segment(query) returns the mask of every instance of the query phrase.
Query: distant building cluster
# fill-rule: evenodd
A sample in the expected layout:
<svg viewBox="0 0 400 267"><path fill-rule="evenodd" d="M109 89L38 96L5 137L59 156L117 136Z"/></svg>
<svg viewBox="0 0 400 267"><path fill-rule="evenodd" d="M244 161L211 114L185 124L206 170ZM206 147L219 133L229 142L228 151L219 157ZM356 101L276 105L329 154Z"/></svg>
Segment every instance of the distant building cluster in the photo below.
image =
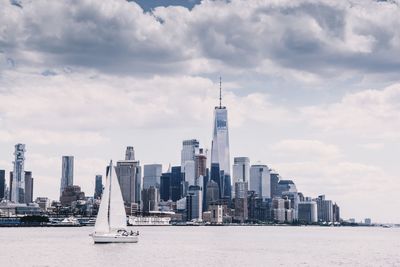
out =
<svg viewBox="0 0 400 267"><path fill-rule="evenodd" d="M248 157L234 157L232 166L230 160L228 120L228 109L222 105L220 95L220 104L214 108L214 114L211 151L201 147L198 139L189 139L182 142L180 166L170 166L164 172L162 164L146 164L141 166L140 161L136 159L134 146L127 146L124 159L117 161L115 168L127 214L137 216L148 216L158 212L170 214L172 221L204 222L213 224L232 223L295 223L304 224L341 222L339 206L331 200L326 199L323 194L315 198L305 196L299 192L293 180L285 179L265 164L252 164ZM51 202L47 197L38 197L33 202L33 191L34 179L31 172L24 169L25 155L25 144L15 144L15 159L13 163L14 167L9 177L9 188L5 182L5 171L0 169L0 198L4 200L0 206L0 215L18 213L17 207L25 213L72 214L95 215L100 204L104 181L102 175L96 175L93 196L88 197L74 181L74 156L61 156L60 199ZM372 224L369 218L366 223Z"/></svg>

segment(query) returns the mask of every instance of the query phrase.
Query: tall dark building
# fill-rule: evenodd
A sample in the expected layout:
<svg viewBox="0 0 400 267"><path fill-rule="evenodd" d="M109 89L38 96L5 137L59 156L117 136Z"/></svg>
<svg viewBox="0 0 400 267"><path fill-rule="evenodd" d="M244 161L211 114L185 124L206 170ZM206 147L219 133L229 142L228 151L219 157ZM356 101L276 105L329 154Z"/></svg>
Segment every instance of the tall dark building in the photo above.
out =
<svg viewBox="0 0 400 267"><path fill-rule="evenodd" d="M212 163L211 166L211 171L210 169L211 176L211 180L215 182L218 186L219 196L220 199L222 195L223 195L221 191L222 186L221 175L219 165L218 163Z"/></svg>
<svg viewBox="0 0 400 267"><path fill-rule="evenodd" d="M32 176L32 172L28 171L25 171L25 202L28 203L33 203L33 184L34 180Z"/></svg>
<svg viewBox="0 0 400 267"><path fill-rule="evenodd" d="M176 201L180 199L182 196L183 190L182 186L184 181L184 175L181 171L181 167L180 166L176 166L171 168L171 181L170 188L171 194L170 192L171 199L172 201Z"/></svg>
<svg viewBox="0 0 400 267"><path fill-rule="evenodd" d="M203 196L203 202L202 204L203 212L208 210L207 203L207 185L209 181L209 170L207 167L205 173L207 175L203 176L203 182L201 186L202 186Z"/></svg>
<svg viewBox="0 0 400 267"><path fill-rule="evenodd" d="M158 190L156 187L152 186L148 187L150 188L144 188L142 191L142 195L141 193L142 199L143 207L142 211L145 213L150 211L154 211L158 210L158 206L159 198Z"/></svg>
<svg viewBox="0 0 400 267"><path fill-rule="evenodd" d="M0 170L0 200L4 198L5 194L5 170Z"/></svg>
<svg viewBox="0 0 400 267"><path fill-rule="evenodd" d="M60 192L60 196L61 196L64 189L68 186L72 186L73 184L74 163L74 157L72 156L62 156L62 168L61 179Z"/></svg>
<svg viewBox="0 0 400 267"><path fill-rule="evenodd" d="M216 203L219 199L219 191L218 184L213 180L209 180L206 187L206 190L204 190L206 193L206 205L205 210L208 210L211 204L212 204Z"/></svg>
<svg viewBox="0 0 400 267"><path fill-rule="evenodd" d="M248 192L247 188L248 188L248 182L244 182L240 181L242 182L236 182L235 185L235 216L234 216L236 221L237 220L243 223L244 222L248 219L248 206L247 202Z"/></svg>
<svg viewBox="0 0 400 267"><path fill-rule="evenodd" d="M194 219L198 219L201 220L202 218L202 190L200 186L190 186L186 198L186 217L188 221L190 221Z"/></svg>
<svg viewBox="0 0 400 267"><path fill-rule="evenodd" d="M278 190L279 176L279 174L275 172L271 172L270 174L270 178L271 194L271 199L275 197L280 197Z"/></svg>
<svg viewBox="0 0 400 267"><path fill-rule="evenodd" d="M169 171L168 173L162 173L161 177L160 178L160 199L164 201L166 201L170 200L170 195L171 179L172 175Z"/></svg>
<svg viewBox="0 0 400 267"><path fill-rule="evenodd" d="M341 221L340 214L340 207L335 203L333 206L333 216L334 222L339 222Z"/></svg>
<svg viewBox="0 0 400 267"><path fill-rule="evenodd" d="M317 213L318 221L323 222L334 222L333 209L333 204L331 200L327 200L325 199L325 195L321 195L316 199L317 207Z"/></svg>
<svg viewBox="0 0 400 267"><path fill-rule="evenodd" d="M96 175L95 180L95 187L94 198L97 199L101 198L102 192L103 192L102 175Z"/></svg>
<svg viewBox="0 0 400 267"><path fill-rule="evenodd" d="M182 197L184 190L184 173L181 172L181 167L179 166L175 166L171 168L171 171L166 173L162 173L160 180L160 199L166 201L171 200L175 202L176 201L182 198Z"/></svg>
<svg viewBox="0 0 400 267"><path fill-rule="evenodd" d="M9 176L9 194L8 198L9 198L8 200L12 201L13 187L13 173L14 172L10 171Z"/></svg>

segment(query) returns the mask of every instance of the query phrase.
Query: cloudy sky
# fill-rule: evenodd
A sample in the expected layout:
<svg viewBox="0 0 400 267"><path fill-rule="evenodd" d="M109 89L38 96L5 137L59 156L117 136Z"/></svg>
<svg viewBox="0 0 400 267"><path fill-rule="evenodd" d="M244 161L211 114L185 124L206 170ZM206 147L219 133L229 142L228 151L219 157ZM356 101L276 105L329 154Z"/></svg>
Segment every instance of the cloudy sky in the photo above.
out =
<svg viewBox="0 0 400 267"><path fill-rule="evenodd" d="M12 170L14 144L21 142L27 144L26 169L34 172L35 182L34 196L47 196L58 199L62 155L75 155L75 184L79 184L88 195L93 195L95 174L102 174L109 159L122 159L126 145L133 145L141 164L153 163L179 164L182 139L198 138L204 148L210 148L211 142L213 108L218 102L219 75L223 80L223 101L229 111L231 156L249 156L252 163L265 163L286 178L295 180L298 189L308 196L324 194L341 206L342 217L361 219L369 216L375 221L400 222L398 193L400 189L398 155L400 148L400 1L346 0L341 1L315 0L236 0L226 1L140 0L128 2L123 0L70 0L62 1L0 0L0 169Z"/></svg>

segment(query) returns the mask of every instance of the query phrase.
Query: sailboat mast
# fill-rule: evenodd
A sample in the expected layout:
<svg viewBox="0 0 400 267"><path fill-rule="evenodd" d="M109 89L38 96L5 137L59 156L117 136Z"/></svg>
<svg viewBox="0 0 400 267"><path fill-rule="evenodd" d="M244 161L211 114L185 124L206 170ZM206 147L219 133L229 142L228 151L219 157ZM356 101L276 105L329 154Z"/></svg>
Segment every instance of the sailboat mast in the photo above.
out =
<svg viewBox="0 0 400 267"><path fill-rule="evenodd" d="M107 217L108 225L109 229L111 229L110 224L110 208L111 204L110 206L111 196L111 188L112 184L111 186L112 180L112 170L113 164L112 166L112 161L110 161L109 172L110 176L109 177L110 181L109 182L109 189L108 187L109 192L108 205L108 210Z"/></svg>

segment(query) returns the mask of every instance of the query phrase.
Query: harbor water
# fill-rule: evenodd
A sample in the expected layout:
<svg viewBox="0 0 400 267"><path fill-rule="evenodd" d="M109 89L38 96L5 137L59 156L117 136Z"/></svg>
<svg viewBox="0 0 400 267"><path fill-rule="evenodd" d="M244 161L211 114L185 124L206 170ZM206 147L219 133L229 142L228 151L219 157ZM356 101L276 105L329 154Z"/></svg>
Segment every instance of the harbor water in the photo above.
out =
<svg viewBox="0 0 400 267"><path fill-rule="evenodd" d="M154 266L314 266L400 266L400 228L356 227L280 227L236 226L228 227L194 226L190 227L178 226L152 226L131 228L140 231L139 244L109 244L95 245L89 234L93 231L93 227L65 228L0 228L0 266Z"/></svg>

